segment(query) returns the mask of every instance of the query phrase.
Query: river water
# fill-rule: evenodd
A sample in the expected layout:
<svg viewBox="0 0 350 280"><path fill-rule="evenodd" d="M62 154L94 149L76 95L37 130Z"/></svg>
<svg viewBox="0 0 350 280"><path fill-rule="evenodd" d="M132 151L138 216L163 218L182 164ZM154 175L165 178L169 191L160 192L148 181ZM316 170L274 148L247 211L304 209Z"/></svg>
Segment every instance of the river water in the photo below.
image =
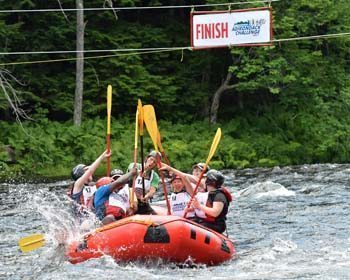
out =
<svg viewBox="0 0 350 280"><path fill-rule="evenodd" d="M64 248L58 245L61 232L68 234L68 238L73 238L76 228L69 211L69 207L65 194L68 181L62 181L51 183L22 184L6 183L0 184L0 279L152 279L350 279L350 207L350 165L328 165L312 165L267 169L249 169L237 171L224 170L227 184L234 196L228 217L228 234L235 243L237 253L235 258L224 264L214 267L181 268L172 264L160 263L143 263L117 264L108 256L92 260L76 265L72 265L64 259ZM44 233L47 243L39 249L26 253L20 253L17 243L19 239L34 233Z"/></svg>

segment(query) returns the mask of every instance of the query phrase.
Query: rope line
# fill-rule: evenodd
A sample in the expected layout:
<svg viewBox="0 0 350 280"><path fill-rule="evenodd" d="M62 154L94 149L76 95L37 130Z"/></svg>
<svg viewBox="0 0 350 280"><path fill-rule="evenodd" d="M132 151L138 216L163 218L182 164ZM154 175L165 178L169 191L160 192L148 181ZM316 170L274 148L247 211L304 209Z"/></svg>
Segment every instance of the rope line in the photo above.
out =
<svg viewBox="0 0 350 280"><path fill-rule="evenodd" d="M145 6L135 7L113 7L91 8L85 8L81 9L77 8L71 8L41 9L27 9L5 10L0 10L0 13L24 13L45 12L69 12L82 11L80 10L87 11L106 11L110 10L114 11L123 10L140 10L163 9L176 9L181 8L204 7L210 7L221 6L238 5L249 4L264 3L277 2L281 0L257 0L255 1L244 1L229 3L207 4L189 5L167 6L153 6L149 7Z"/></svg>
<svg viewBox="0 0 350 280"><path fill-rule="evenodd" d="M335 33L331 34L317 35L310 36L296 37L291 38L279 39L272 40L272 42L282 42L295 41L300 40L311 39L309 40L316 39L329 38L345 36L349 36L350 34L349 32L345 33Z"/></svg>
<svg viewBox="0 0 350 280"><path fill-rule="evenodd" d="M109 55L93 56L81 58L70 58L56 59L33 61L12 62L8 63L0 63L0 66L15 65L33 64L46 63L56 62L71 61L75 61L81 59L86 59L84 60L102 58L119 57L137 55L149 54L165 52L179 51L190 50L194 49L191 47L170 47L168 48L154 48L132 49L125 49L103 50L88 50L83 52L125 52L123 53ZM270 42L272 43L293 41L308 40L323 39L340 37L345 36L350 36L350 32L348 33L340 33L308 36L288 38L282 39L275 39ZM77 53L77 51L62 51L64 52L56 51L50 52L27 52L5 53L0 53L1 55L22 54L41 54L48 53L52 54L71 53Z"/></svg>
<svg viewBox="0 0 350 280"><path fill-rule="evenodd" d="M89 50L79 51L75 50L63 51L37 51L27 52L23 51L15 52L0 52L0 55L19 55L34 54L32 55L41 54L60 54L81 53L93 53L114 52L123 52L138 51L142 52L144 51L165 50L173 49L174 50L180 50L184 48L185 47L162 47L160 48L142 48L134 49L130 48L122 49L103 49L99 50L95 49L96 50Z"/></svg>
<svg viewBox="0 0 350 280"><path fill-rule="evenodd" d="M169 48L171 49L166 49L151 51L135 52L119 54L110 55L94 56L87 57L81 58L73 58L53 59L49 60L29 61L18 62L4 63L0 63L0 66L15 65L36 64L44 63L61 62L67 61L86 60L100 58L104 58L119 57L137 55L150 54L164 52L169 52L177 50L187 49L189 48L173 49Z"/></svg>

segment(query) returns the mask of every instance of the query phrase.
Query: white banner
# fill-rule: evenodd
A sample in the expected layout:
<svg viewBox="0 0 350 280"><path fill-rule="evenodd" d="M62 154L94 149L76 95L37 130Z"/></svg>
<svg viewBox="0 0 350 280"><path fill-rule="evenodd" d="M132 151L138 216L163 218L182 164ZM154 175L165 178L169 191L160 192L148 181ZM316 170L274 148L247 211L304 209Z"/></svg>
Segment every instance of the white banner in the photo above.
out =
<svg viewBox="0 0 350 280"><path fill-rule="evenodd" d="M191 44L193 48L206 48L227 46L234 45L270 45L272 39L271 10L267 8L262 9L250 10L243 10L227 12L210 12L205 14L201 12L197 13L196 12L192 13L191 29Z"/></svg>

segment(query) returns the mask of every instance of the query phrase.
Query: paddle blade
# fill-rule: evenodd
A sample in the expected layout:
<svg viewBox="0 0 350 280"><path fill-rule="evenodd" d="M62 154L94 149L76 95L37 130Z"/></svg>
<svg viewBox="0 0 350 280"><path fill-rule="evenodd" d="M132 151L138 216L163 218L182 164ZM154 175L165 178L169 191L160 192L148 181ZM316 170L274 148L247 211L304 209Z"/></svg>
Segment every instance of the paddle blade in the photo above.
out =
<svg viewBox="0 0 350 280"><path fill-rule="evenodd" d="M138 108L137 106L138 114L138 120L139 130L140 136L143 136L144 120L144 113L141 101L142 100L138 99Z"/></svg>
<svg viewBox="0 0 350 280"><path fill-rule="evenodd" d="M34 234L29 236L21 238L18 242L20 248L22 252L28 252L36 249L42 247L45 243L45 239L43 234Z"/></svg>
<svg viewBox="0 0 350 280"><path fill-rule="evenodd" d="M208 157L205 164L208 165L209 162L213 156L216 150L221 138L221 128L218 128L212 143L209 153Z"/></svg>
<svg viewBox="0 0 350 280"><path fill-rule="evenodd" d="M112 96L112 86L110 85L108 85L107 90L107 134L111 135L110 131L111 117Z"/></svg>
<svg viewBox="0 0 350 280"><path fill-rule="evenodd" d="M159 132L158 131L157 122L155 114L154 107L151 105L144 105L143 108L144 117L144 121L146 125L147 130L151 138L154 145L156 151L158 151L158 143L157 145L158 140L158 136Z"/></svg>
<svg viewBox="0 0 350 280"><path fill-rule="evenodd" d="M160 133L158 130L157 135L157 144L159 148L160 151L163 152L164 152L163 146L162 146Z"/></svg>

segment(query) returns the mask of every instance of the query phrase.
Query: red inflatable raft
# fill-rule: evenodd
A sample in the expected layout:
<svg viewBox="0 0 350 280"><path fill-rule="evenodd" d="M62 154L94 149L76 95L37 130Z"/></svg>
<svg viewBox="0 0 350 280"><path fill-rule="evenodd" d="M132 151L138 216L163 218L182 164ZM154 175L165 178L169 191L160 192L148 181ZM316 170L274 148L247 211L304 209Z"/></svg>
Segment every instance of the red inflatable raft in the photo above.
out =
<svg viewBox="0 0 350 280"><path fill-rule="evenodd" d="M231 259L235 252L233 242L225 236L209 229L201 226L189 220L174 216L146 215L134 215L100 228L95 231L84 236L83 240L74 242L69 245L66 254L69 261L74 264L93 258L98 258L105 254L111 256L117 261L130 261L160 259L182 264L188 261L197 264L216 265Z"/></svg>

